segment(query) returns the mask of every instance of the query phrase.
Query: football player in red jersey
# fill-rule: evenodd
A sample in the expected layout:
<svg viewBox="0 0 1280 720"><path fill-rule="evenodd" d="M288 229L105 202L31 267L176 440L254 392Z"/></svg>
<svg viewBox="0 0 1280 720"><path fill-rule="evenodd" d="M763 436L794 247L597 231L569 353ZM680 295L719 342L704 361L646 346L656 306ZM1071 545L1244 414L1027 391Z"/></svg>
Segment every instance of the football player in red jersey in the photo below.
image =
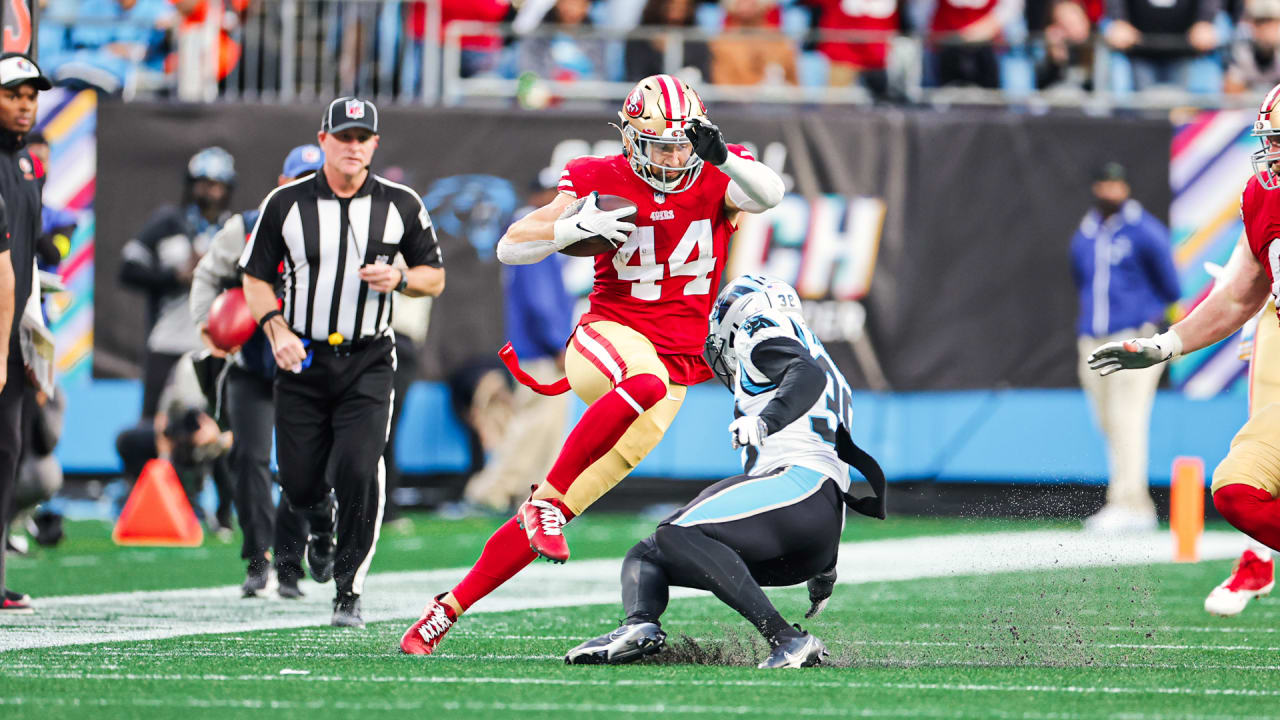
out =
<svg viewBox="0 0 1280 720"><path fill-rule="evenodd" d="M1183 319L1161 335L1105 344L1093 352L1089 365L1103 374L1131 368L1147 367L1220 342L1245 324L1268 300L1280 294L1280 93L1280 84L1268 93L1261 106L1252 134L1261 139L1262 149L1253 154L1254 176L1248 180L1240 203L1245 230L1212 292ZM1231 442L1229 453L1214 471L1212 489L1215 508L1235 527L1269 548L1280 550L1280 432L1280 400L1261 407L1252 407L1250 417ZM1253 572L1257 594L1271 582L1272 566L1261 561ZM1261 322L1278 323L1277 316L1263 317Z"/></svg>
<svg viewBox="0 0 1280 720"><path fill-rule="evenodd" d="M619 482L656 446L680 408L687 387L713 377L702 356L707 316L718 288L739 212L762 212L782 201L783 180L739 145L726 145L719 129L708 121L703 101L684 81L665 74L642 79L627 97L619 114L624 148L620 155L580 157L566 164L556 199L513 224L498 245L498 259L507 264L529 264L589 237L604 236L616 249L597 256L589 309L570 338L565 365L567 380L541 390L549 392L570 388L590 406L569 435L550 473L512 519L494 532L470 573L450 592L436 597L400 641L403 653L430 654L459 615L541 555L561 563L570 555L560 528ZM596 206L597 195L618 195L637 205L633 222L627 222L631 209L605 211ZM563 218L564 211L581 198L581 209Z"/></svg>

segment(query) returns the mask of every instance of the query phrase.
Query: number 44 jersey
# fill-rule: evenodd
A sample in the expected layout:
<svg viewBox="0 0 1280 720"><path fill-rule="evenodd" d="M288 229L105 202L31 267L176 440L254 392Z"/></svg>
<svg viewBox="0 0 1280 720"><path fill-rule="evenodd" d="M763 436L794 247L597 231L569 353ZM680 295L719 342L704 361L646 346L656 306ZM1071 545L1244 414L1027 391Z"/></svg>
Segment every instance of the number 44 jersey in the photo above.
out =
<svg viewBox="0 0 1280 720"><path fill-rule="evenodd" d="M724 198L730 179L715 167L704 162L696 181L685 191L668 194L658 192L637 176L623 155L577 157L566 165L557 188L562 192L578 198L595 191L603 195L617 195L634 202L639 210L631 221L638 227L618 250L596 256L594 284L582 323L604 320L617 322L637 330L652 342L675 384L693 385L713 376L700 355L707 332L707 318L725 266L730 235L736 230L729 220ZM754 159L743 146L730 144L729 151L748 159Z"/></svg>
<svg viewBox="0 0 1280 720"><path fill-rule="evenodd" d="M1272 295L1280 306L1280 283L1276 282L1280 275L1280 243L1276 242L1280 235L1280 189L1268 190L1262 186L1256 176L1251 176L1242 195L1241 211L1246 237L1251 251L1266 270L1271 282Z"/></svg>
<svg viewBox="0 0 1280 720"><path fill-rule="evenodd" d="M778 386L752 362L752 352L759 344L772 339L783 338L799 342L826 374L825 391L805 414L780 430L767 436L760 447L745 447L742 452L743 472L757 476L784 466L800 466L819 472L836 480L843 492L850 490L849 466L838 456L837 433L841 425L851 434L852 414L852 399L850 387L812 331L799 318L772 308L744 319L732 340L739 365L734 383L735 417L759 415L778 392Z"/></svg>

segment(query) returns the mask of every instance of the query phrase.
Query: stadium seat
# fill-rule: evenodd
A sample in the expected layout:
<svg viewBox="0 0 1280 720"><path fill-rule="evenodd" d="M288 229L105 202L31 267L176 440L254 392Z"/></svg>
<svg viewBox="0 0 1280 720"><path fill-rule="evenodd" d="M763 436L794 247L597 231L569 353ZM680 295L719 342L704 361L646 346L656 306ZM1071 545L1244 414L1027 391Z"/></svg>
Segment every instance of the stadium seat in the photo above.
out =
<svg viewBox="0 0 1280 720"><path fill-rule="evenodd" d="M817 51L803 51L797 58L797 72L799 84L806 87L823 87L827 86L829 79L830 63L825 54Z"/></svg>
<svg viewBox="0 0 1280 720"><path fill-rule="evenodd" d="M695 20L697 27L701 30L708 33L717 33L723 29L725 12L719 4L704 4L699 5L696 11Z"/></svg>

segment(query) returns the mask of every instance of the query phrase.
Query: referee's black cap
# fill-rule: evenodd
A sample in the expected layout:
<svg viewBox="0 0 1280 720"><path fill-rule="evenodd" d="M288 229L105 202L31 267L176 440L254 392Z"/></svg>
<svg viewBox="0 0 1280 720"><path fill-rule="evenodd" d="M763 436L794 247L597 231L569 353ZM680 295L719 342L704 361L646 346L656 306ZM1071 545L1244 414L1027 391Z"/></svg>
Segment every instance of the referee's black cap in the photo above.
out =
<svg viewBox="0 0 1280 720"><path fill-rule="evenodd" d="M322 119L321 132L330 133L335 133L346 129L357 128L365 129L374 134L378 134L378 112L373 103L350 96L344 96L333 100L328 106Z"/></svg>

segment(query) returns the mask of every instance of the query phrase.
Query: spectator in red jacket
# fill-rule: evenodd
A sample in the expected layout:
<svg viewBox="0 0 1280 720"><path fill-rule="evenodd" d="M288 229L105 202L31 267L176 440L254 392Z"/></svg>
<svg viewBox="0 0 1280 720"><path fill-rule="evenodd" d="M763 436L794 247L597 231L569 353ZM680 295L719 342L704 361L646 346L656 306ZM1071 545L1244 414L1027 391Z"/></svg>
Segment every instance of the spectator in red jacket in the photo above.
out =
<svg viewBox="0 0 1280 720"><path fill-rule="evenodd" d="M805 4L819 11L816 28L823 31L865 34L864 37L845 39L822 38L816 48L830 61L829 82L830 86L845 86L859 82L877 95L882 95L887 87L886 68L891 36L903 30L907 15L904 11L904 0L805 0Z"/></svg>
<svg viewBox="0 0 1280 720"><path fill-rule="evenodd" d="M441 29L438 41L443 44L446 31L451 23L459 21L469 21L497 23L505 19L511 7L509 0L441 0ZM502 37L495 32L460 36L461 58L460 73L463 78L490 73L496 69L499 53L503 45ZM427 2L414 2L409 5L406 20L406 34L409 50L403 75L405 87L416 93L420 90L420 79L427 28Z"/></svg>
<svg viewBox="0 0 1280 720"><path fill-rule="evenodd" d="M1000 85L999 68L994 45L1001 40L1003 26L1023 12L1023 0L938 0L932 19L930 30L936 44L937 84L941 86L956 84L995 88Z"/></svg>

